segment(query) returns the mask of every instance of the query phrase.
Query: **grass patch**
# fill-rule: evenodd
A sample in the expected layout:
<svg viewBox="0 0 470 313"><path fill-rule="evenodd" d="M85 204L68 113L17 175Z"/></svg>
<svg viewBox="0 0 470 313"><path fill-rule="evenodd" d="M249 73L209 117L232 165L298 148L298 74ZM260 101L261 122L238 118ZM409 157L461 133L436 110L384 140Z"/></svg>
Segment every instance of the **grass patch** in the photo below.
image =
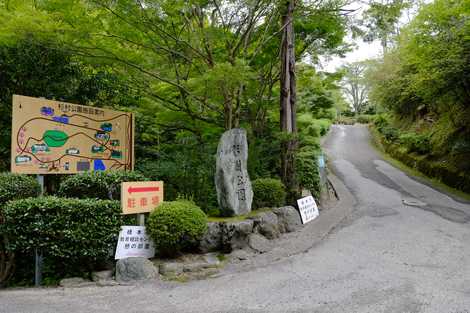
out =
<svg viewBox="0 0 470 313"><path fill-rule="evenodd" d="M264 212L270 211L273 209L271 208L262 208L260 209L254 210L247 214L238 216L230 217L208 217L208 221L211 222L236 222L245 220L258 214Z"/></svg>
<svg viewBox="0 0 470 313"><path fill-rule="evenodd" d="M222 263L226 261L227 260L227 256L224 254L218 254L217 257L218 260Z"/></svg>
<svg viewBox="0 0 470 313"><path fill-rule="evenodd" d="M181 283L186 283L190 281L189 277L185 274L181 274L177 275L171 274L173 275L162 275L162 280L167 281L171 281Z"/></svg>
<svg viewBox="0 0 470 313"><path fill-rule="evenodd" d="M385 149L380 141L381 136L378 132L374 127L369 127L371 135L371 141L372 145L375 149L383 158L386 161L410 176L416 177L420 180L430 185L436 189L442 192L467 201L470 201L470 194L466 193L462 191L451 187L443 183L439 180L435 178L430 177L426 175L414 168L410 167L402 162L394 158L384 151Z"/></svg>

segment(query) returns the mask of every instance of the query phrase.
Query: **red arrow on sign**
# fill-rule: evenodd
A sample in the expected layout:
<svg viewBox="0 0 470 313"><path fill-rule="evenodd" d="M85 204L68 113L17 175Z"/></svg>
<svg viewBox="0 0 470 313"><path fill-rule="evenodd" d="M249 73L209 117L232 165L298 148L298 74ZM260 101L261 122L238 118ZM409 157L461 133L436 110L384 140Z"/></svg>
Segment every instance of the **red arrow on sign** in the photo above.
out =
<svg viewBox="0 0 470 313"><path fill-rule="evenodd" d="M159 191L159 187L134 187L130 186L128 189L128 191L130 194L134 192L146 192Z"/></svg>

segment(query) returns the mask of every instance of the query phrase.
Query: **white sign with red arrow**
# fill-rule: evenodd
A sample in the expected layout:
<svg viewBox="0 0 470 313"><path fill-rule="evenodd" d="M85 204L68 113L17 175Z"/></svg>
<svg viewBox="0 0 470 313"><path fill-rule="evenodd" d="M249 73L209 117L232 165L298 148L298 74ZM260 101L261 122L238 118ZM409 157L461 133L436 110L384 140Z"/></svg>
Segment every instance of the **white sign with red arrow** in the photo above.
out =
<svg viewBox="0 0 470 313"><path fill-rule="evenodd" d="M147 181L145 182L123 182L121 185L121 205L123 214L133 214L144 213L152 211L157 205L163 201L163 181Z"/></svg>

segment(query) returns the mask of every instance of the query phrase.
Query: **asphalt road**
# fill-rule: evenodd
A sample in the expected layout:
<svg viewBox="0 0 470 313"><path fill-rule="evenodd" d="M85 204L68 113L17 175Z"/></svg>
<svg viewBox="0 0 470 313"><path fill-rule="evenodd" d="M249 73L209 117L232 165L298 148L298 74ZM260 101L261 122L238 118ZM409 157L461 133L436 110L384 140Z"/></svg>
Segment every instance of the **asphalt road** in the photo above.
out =
<svg viewBox="0 0 470 313"><path fill-rule="evenodd" d="M470 313L470 205L459 202L411 178L382 160L370 146L367 130L364 126L334 126L325 144L332 168L355 197L356 203L352 214L323 241L306 252L274 261L270 264L252 268L247 271L227 274L218 278L181 284L160 282L134 286L104 287L91 287L76 289L31 289L0 291L0 312L49 312L124 312L281 312L354 313L359 312L382 313Z"/></svg>

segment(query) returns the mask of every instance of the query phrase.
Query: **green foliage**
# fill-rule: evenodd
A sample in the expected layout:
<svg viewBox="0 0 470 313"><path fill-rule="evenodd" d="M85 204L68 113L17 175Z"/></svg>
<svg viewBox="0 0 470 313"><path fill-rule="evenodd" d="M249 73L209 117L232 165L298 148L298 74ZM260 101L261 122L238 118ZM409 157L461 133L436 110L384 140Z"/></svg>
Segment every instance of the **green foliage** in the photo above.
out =
<svg viewBox="0 0 470 313"><path fill-rule="evenodd" d="M368 124L374 121L375 117L376 116L372 115L360 114L362 115L358 115L356 119L357 122L363 124Z"/></svg>
<svg viewBox="0 0 470 313"><path fill-rule="evenodd" d="M321 151L319 141L322 136L326 135L332 123L336 118L336 111L343 112L347 111L348 106L340 94L340 89L338 85L341 75L326 75L320 72L315 76L307 76L316 72L307 66L302 66L299 71L299 88L306 88L308 92L303 92L299 93L300 101L299 100L298 127L299 131L298 138L298 149L296 152L296 158L295 165L298 182L301 188L308 189L315 197L319 196L321 190L317 158ZM307 86L313 86L313 88L307 88Z"/></svg>
<svg viewBox="0 0 470 313"><path fill-rule="evenodd" d="M455 142L468 142L470 137L470 98L469 89L470 65L468 61L470 54L470 46L468 38L470 27L468 20L468 0L437 0L422 6L416 18L407 26L402 29L396 48L386 54L383 60L377 62L370 70L368 76L371 87L370 100L376 104L391 111L396 115L398 120L407 120L413 122L418 133L422 133L421 127L429 133L429 141L432 155L443 157L449 154ZM425 149L417 148L424 153ZM421 126L425 120L427 125Z"/></svg>
<svg viewBox="0 0 470 313"><path fill-rule="evenodd" d="M331 120L323 119L319 119L314 121L314 124L319 126L320 132L320 136L322 136L326 135L331 125Z"/></svg>
<svg viewBox="0 0 470 313"><path fill-rule="evenodd" d="M312 114L306 113L299 115L298 121L299 127L302 131L302 133L308 136L316 137L320 137L326 134L331 126L331 120L327 119L315 119Z"/></svg>
<svg viewBox="0 0 470 313"><path fill-rule="evenodd" d="M391 124L390 117L384 114L380 114L382 115L377 115L374 119L374 124L377 129L384 137L387 141L392 142L398 140L398 139L400 135L400 130Z"/></svg>
<svg viewBox="0 0 470 313"><path fill-rule="evenodd" d="M346 96L353 109L355 114L359 114L363 112L367 105L368 85L365 79L365 75L367 64L364 60L361 62L356 62L345 65L341 68L344 75L341 82L342 89Z"/></svg>
<svg viewBox="0 0 470 313"><path fill-rule="evenodd" d="M249 141L248 160L247 164L250 177L253 180L262 177L273 177L279 175L280 166L279 161L281 138L275 134L275 131L269 130L263 137L253 136L255 135L249 136L248 141Z"/></svg>
<svg viewBox="0 0 470 313"><path fill-rule="evenodd" d="M318 198L321 192L320 177L317 161L318 154L319 156L321 152L318 138L314 138L306 136L300 138L299 149L296 156L296 165L297 175L300 185L304 188L310 191L314 197Z"/></svg>
<svg viewBox="0 0 470 313"><path fill-rule="evenodd" d="M378 136L379 141L386 152L396 159L402 162L408 166L417 170L427 176L436 179L440 182L470 194L470 177L468 167L465 169L461 169L454 165L450 158L436 160L428 155L410 154L407 149L400 146L399 143L393 143L382 140ZM468 165L468 163L461 163L464 165ZM376 135L374 131L371 134Z"/></svg>
<svg viewBox="0 0 470 313"><path fill-rule="evenodd" d="M65 275L69 273L92 270L95 264L108 258L110 252L114 248L121 224L121 210L119 201L88 199L73 199L53 197L42 197L17 200L9 202L4 208L5 223L0 226L0 233L8 238L6 249L31 256L35 248L43 249L46 258L55 259L57 274Z"/></svg>
<svg viewBox="0 0 470 313"><path fill-rule="evenodd" d="M0 173L0 216L1 214L1 208L7 201L21 199L31 197L37 197L40 193L40 186L37 180L30 176L17 174L7 173Z"/></svg>
<svg viewBox="0 0 470 313"><path fill-rule="evenodd" d="M410 6L412 2L408 0L393 0L391 1L371 1L368 8L364 13L364 19L363 23L365 27L364 36L365 41L372 41L376 39L380 40L385 52L397 31L397 25L402 14L402 10Z"/></svg>
<svg viewBox="0 0 470 313"><path fill-rule="evenodd" d="M69 176L61 182L58 193L60 196L74 198L87 198L110 199L120 199L121 187L121 182L134 181L144 181L149 179L137 172L123 171L109 171L103 172L99 171L97 172L88 172Z"/></svg>
<svg viewBox="0 0 470 313"><path fill-rule="evenodd" d="M285 187L279 179L267 178L260 178L252 181L252 186L254 195L253 202L253 207L256 209L266 207L279 207L285 204L286 194Z"/></svg>
<svg viewBox="0 0 470 313"><path fill-rule="evenodd" d="M356 119L352 117L345 116L341 116L337 118L335 122L338 124L350 125L354 125L356 123Z"/></svg>
<svg viewBox="0 0 470 313"><path fill-rule="evenodd" d="M135 105L139 97L135 90L128 87L124 79L107 66L92 67L84 63L65 49L61 48L58 44L48 44L33 36L29 35L11 44L0 44L0 126L0 171L9 169L11 136L11 111L12 95L16 94L35 97L42 97L101 107L111 105L117 107Z"/></svg>
<svg viewBox="0 0 470 313"><path fill-rule="evenodd" d="M4 216L4 206L8 201L21 199L29 197L37 197L40 193L40 185L33 177L24 175L5 173L0 173L0 286L4 285L13 273L15 261L15 253L11 251L8 251L7 246L9 241L6 235L1 230L5 223Z"/></svg>
<svg viewBox="0 0 470 313"><path fill-rule="evenodd" d="M379 131L384 127L388 126L390 123L386 115L382 114L378 115L376 115L373 122L374 122L374 124L379 130Z"/></svg>
<svg viewBox="0 0 470 313"><path fill-rule="evenodd" d="M201 143L194 134L187 132L180 132L173 136L169 134L164 138L165 143L161 144L159 152L152 158L144 155L136 165L136 168L148 178L152 180L160 180L164 181L165 187L165 200L171 201L176 199L181 196L191 198L202 208L204 212L214 211L218 207L217 202L214 179L215 165L215 157L217 137L215 136L209 138L212 143Z"/></svg>
<svg viewBox="0 0 470 313"><path fill-rule="evenodd" d="M167 202L161 203L158 207L151 212L147 222L147 230L149 234L153 239L158 253L164 256L175 256L179 251L195 248L205 233L207 228L207 217L201 209L191 201L183 200Z"/></svg>
<svg viewBox="0 0 470 313"><path fill-rule="evenodd" d="M181 195L191 197L204 211L216 213L217 207L213 176L217 143L223 130L233 127L245 127L249 137L249 172L251 177L273 177L279 174L281 137L279 133L279 22L281 18L280 3L264 0L255 5L250 1L226 1L220 9L216 2L194 1L189 4L182 0L151 1L143 7L136 1L65 1L47 0L33 3L13 0L0 7L0 47L8 51L6 75L0 73L5 79L2 104L11 105L11 92L99 106L110 106L136 112L136 167L148 178L165 181L165 198L172 200ZM338 13L344 2L329 0L316 4L306 1L297 1L294 24L296 42L295 55L300 59L318 60L321 55L336 55L344 53L348 47L342 42L349 18ZM343 110L347 106L337 85L339 75L319 72L312 65L298 64L297 86L299 114L309 114L312 121L298 130L314 139L327 132L331 120L335 118L336 109ZM61 186L60 195L108 198L107 183L99 183L88 177L70 181L71 188ZM5 142L0 142L0 160L8 160L10 138L3 136ZM10 111L6 108L5 124L9 125ZM149 31L149 25L158 25L158 30Z"/></svg>
<svg viewBox="0 0 470 313"><path fill-rule="evenodd" d="M255 5L250 1L227 1L222 4L209 1L192 1L188 10L188 2L180 0L158 0L144 6L134 1L76 1L59 3L53 0L46 0L34 4L22 1L9 1L6 7L0 9L0 41L11 43L29 34L34 34L48 42L59 42L74 48L79 54L90 57L87 61L109 64L132 77L149 99L159 104L160 108L180 118L171 120L182 129L197 128L201 122L226 128L238 125L245 113L261 113L267 104L271 109L277 105L271 98L274 92L273 84L277 82L279 44L277 40L281 15L279 4L265 0L260 1ZM300 58L309 54L316 61L320 54L341 54L346 50L343 40L348 19L337 13L344 1L325 1L318 5L305 1L299 1L296 5L302 14L296 15L294 26L296 34L296 55ZM158 31L148 31L148 25L158 25ZM164 123L172 128L174 123Z"/></svg>
<svg viewBox="0 0 470 313"><path fill-rule="evenodd" d="M407 148L409 152L415 152L419 154L425 154L429 153L431 149L430 145L429 138L427 135L408 132L409 133L404 133L399 135L399 141Z"/></svg>
<svg viewBox="0 0 470 313"><path fill-rule="evenodd" d="M386 140L392 142L398 139L399 135L399 130L396 128L392 126L385 126L379 130L384 136Z"/></svg>

